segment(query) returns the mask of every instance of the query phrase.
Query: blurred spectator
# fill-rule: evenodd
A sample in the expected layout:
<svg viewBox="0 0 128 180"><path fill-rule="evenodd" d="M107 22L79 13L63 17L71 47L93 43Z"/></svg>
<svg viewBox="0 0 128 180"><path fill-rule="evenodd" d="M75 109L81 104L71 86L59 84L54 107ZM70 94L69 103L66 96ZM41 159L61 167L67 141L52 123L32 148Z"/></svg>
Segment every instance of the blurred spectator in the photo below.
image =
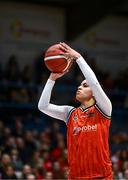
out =
<svg viewBox="0 0 128 180"><path fill-rule="evenodd" d="M124 172L124 179L127 180L128 180L128 170L127 168Z"/></svg>
<svg viewBox="0 0 128 180"><path fill-rule="evenodd" d="M22 121L22 117L18 116L17 116L13 119L15 120L14 127L11 129L13 129L12 134L16 137L22 137L24 133L24 131Z"/></svg>
<svg viewBox="0 0 128 180"><path fill-rule="evenodd" d="M63 172L60 165L58 161L55 161L53 164L53 175L54 179L63 179L64 177Z"/></svg>
<svg viewBox="0 0 128 180"><path fill-rule="evenodd" d="M11 136L11 132L12 133L10 128L6 127L4 129L4 133L3 131L4 135L4 139L5 139Z"/></svg>
<svg viewBox="0 0 128 180"><path fill-rule="evenodd" d="M128 161L125 160L123 164L123 170L124 170L128 169Z"/></svg>
<svg viewBox="0 0 128 180"><path fill-rule="evenodd" d="M29 65L26 65L23 70L22 73L22 82L24 83L28 83L29 84L33 83L33 76L34 78L33 74L34 76L33 67Z"/></svg>
<svg viewBox="0 0 128 180"><path fill-rule="evenodd" d="M41 154L39 150L38 150L34 152L32 157L29 163L33 169L34 168L35 168L40 167L38 168L39 170L41 165L41 168L43 168L43 157L42 159Z"/></svg>
<svg viewBox="0 0 128 180"><path fill-rule="evenodd" d="M26 179L29 180L36 180L36 178L34 174L28 174Z"/></svg>
<svg viewBox="0 0 128 180"><path fill-rule="evenodd" d="M44 179L44 170L41 164L39 165L35 168L36 179L38 180L40 180Z"/></svg>
<svg viewBox="0 0 128 180"><path fill-rule="evenodd" d="M23 177L21 178L26 179L27 179L28 175L32 174L32 169L30 165L26 164L23 166Z"/></svg>
<svg viewBox="0 0 128 180"><path fill-rule="evenodd" d="M13 150L12 148L11 155L11 163L17 172L18 171L22 171L23 164L19 156L18 151L15 147Z"/></svg>
<svg viewBox="0 0 128 180"><path fill-rule="evenodd" d="M9 165L5 168L5 174L1 177L4 179L18 179L15 173L15 170L13 166Z"/></svg>
<svg viewBox="0 0 128 180"><path fill-rule="evenodd" d="M114 163L113 166L113 177L115 180L118 179L123 179L123 174L120 170L119 165L118 163Z"/></svg>
<svg viewBox="0 0 128 180"><path fill-rule="evenodd" d="M24 139L20 137L17 137L16 140L16 145L19 153L19 157L20 157L23 163L25 163L27 158L27 155L25 149L26 149Z"/></svg>
<svg viewBox="0 0 128 180"><path fill-rule="evenodd" d="M47 179L52 180L53 178L53 173L50 171L46 171L44 179Z"/></svg>
<svg viewBox="0 0 128 180"><path fill-rule="evenodd" d="M43 151L42 154L43 162L43 166L46 172L47 171L52 171L53 169L52 165L52 161L50 157L50 152L46 151Z"/></svg>
<svg viewBox="0 0 128 180"><path fill-rule="evenodd" d="M29 131L29 130L25 132L24 140L25 142L25 147L24 151L26 155L26 162L29 162L31 159L33 155L33 154L37 148L36 145L34 138L33 140L33 135L31 131Z"/></svg>
<svg viewBox="0 0 128 180"><path fill-rule="evenodd" d="M11 136L9 138L8 136L5 140L5 145L3 151L5 153L10 154L12 149L16 147L15 137Z"/></svg>
<svg viewBox="0 0 128 180"><path fill-rule="evenodd" d="M6 66L5 72L5 76L8 81L17 81L17 83L20 79L20 72L18 64L17 59L15 55L11 55L9 58L9 59Z"/></svg>
<svg viewBox="0 0 128 180"><path fill-rule="evenodd" d="M25 88L21 88L20 91L20 102L22 103L26 103L30 102L29 97L28 90Z"/></svg>
<svg viewBox="0 0 128 180"><path fill-rule="evenodd" d="M6 169L10 164L11 166L11 159L9 155L7 154L3 154L1 158L0 165L0 172L2 179L6 174Z"/></svg>
<svg viewBox="0 0 128 180"><path fill-rule="evenodd" d="M46 67L44 61L44 57L43 59L44 55L45 52L43 52L40 56L36 58L33 66L34 68L34 73L35 81L37 84L41 84L46 81L48 76L50 72L49 71Z"/></svg>

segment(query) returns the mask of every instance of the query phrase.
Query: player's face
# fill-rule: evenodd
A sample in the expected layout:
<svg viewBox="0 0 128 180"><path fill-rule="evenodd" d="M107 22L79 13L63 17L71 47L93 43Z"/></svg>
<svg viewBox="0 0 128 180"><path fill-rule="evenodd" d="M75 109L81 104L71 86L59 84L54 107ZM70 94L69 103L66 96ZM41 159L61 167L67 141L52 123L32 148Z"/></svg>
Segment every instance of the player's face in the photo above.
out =
<svg viewBox="0 0 128 180"><path fill-rule="evenodd" d="M83 82L82 80L82 82L78 88L76 94L76 100L77 100L82 103L82 102L87 101L88 101L92 98L93 94L91 89L88 85L85 79Z"/></svg>

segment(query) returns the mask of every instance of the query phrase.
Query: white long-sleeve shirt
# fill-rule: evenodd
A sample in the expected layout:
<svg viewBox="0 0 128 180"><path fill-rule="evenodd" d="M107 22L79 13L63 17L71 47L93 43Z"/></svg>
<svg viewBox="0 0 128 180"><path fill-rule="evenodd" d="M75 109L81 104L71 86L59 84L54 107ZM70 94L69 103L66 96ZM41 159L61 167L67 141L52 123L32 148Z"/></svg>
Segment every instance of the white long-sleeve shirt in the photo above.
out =
<svg viewBox="0 0 128 180"><path fill-rule="evenodd" d="M87 81L88 84L91 88L93 92L94 98L95 96L96 103L100 108L103 112L105 114L108 116L111 116L112 108L112 107L111 103L109 99L106 95L98 81L94 73L82 56L76 60L77 63ZM64 106L56 105L50 103L51 95L52 90L55 83L55 81L48 79L41 95L38 105L39 110L48 115L54 118L67 122L69 112L75 107L71 106L63 105Z"/></svg>

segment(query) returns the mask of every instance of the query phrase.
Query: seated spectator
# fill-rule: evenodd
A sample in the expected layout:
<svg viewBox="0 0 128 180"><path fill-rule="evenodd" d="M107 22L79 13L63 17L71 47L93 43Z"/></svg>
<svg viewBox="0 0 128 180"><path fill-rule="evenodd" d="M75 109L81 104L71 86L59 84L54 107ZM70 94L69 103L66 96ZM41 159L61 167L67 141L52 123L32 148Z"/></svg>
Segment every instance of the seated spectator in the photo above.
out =
<svg viewBox="0 0 128 180"><path fill-rule="evenodd" d="M5 168L5 172L3 176L2 175L2 179L8 179L10 180L13 179L11 180L18 179L15 173L15 170L13 166L9 165Z"/></svg>
<svg viewBox="0 0 128 180"><path fill-rule="evenodd" d="M53 178L53 172L49 171L47 171L46 170L44 179L47 179L52 180Z"/></svg>
<svg viewBox="0 0 128 180"><path fill-rule="evenodd" d="M127 180L128 180L128 170L127 168L124 172L124 179Z"/></svg>
<svg viewBox="0 0 128 180"><path fill-rule="evenodd" d="M9 81L13 81L18 82L20 79L20 73L19 66L17 61L17 57L14 55L12 55L10 56L5 69L5 78Z"/></svg>
<svg viewBox="0 0 128 180"><path fill-rule="evenodd" d="M21 171L23 166L23 164L19 156L18 150L15 148L11 150L11 162L16 171Z"/></svg>
<svg viewBox="0 0 128 180"><path fill-rule="evenodd" d="M31 166L27 164L26 163L23 167L23 177L21 178L26 179L27 179L28 175L32 174L33 173L32 170Z"/></svg>
<svg viewBox="0 0 128 180"><path fill-rule="evenodd" d="M0 165L0 171L2 179L4 176L5 178L6 172L7 169L6 169L10 164L11 166L11 159L9 155L7 154L3 154L1 158Z"/></svg>
<svg viewBox="0 0 128 180"><path fill-rule="evenodd" d="M29 83L29 84L33 83L33 78L34 74L32 66L28 65L26 65L23 70L22 73L22 82L25 83Z"/></svg>
<svg viewBox="0 0 128 180"><path fill-rule="evenodd" d="M34 174L28 174L26 179L29 180L36 180L36 178Z"/></svg>

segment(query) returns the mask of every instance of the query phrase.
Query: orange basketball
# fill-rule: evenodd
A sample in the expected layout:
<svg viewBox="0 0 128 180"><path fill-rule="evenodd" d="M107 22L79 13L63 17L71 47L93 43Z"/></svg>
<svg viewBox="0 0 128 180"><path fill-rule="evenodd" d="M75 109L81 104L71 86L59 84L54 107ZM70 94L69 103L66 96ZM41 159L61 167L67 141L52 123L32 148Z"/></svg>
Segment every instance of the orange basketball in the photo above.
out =
<svg viewBox="0 0 128 180"><path fill-rule="evenodd" d="M49 47L45 53L44 61L47 68L52 72L57 73L61 73L67 70L71 64L62 53L64 52L59 48L59 44L55 44L55 45Z"/></svg>

